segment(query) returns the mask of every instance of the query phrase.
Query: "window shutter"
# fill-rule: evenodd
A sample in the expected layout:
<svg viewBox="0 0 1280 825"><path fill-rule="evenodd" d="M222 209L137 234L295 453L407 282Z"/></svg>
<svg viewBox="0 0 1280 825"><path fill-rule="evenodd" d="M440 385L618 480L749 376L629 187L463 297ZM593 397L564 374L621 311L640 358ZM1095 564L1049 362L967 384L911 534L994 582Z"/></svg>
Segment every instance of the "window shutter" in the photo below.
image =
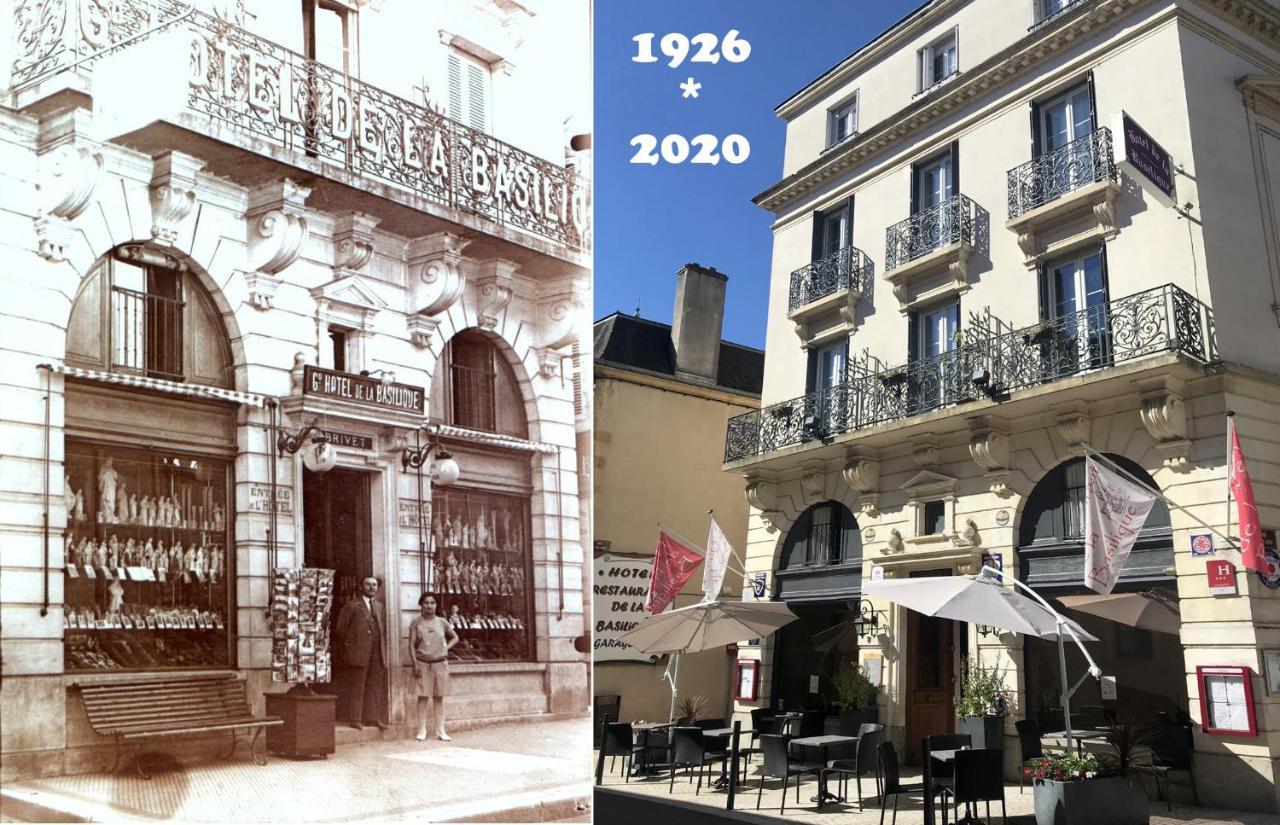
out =
<svg viewBox="0 0 1280 825"><path fill-rule="evenodd" d="M1109 278L1107 248L1105 240L1100 239L1098 243L1098 252L1100 260L1100 266L1105 297L1108 302L1110 299Z"/></svg>
<svg viewBox="0 0 1280 825"><path fill-rule="evenodd" d="M448 59L449 105L449 115L455 120L462 121L464 117L463 100L463 83L461 59L457 54L449 54Z"/></svg>
<svg viewBox="0 0 1280 825"><path fill-rule="evenodd" d="M1095 86L1095 79L1093 70L1092 69L1087 72L1086 81L1089 95L1091 120L1095 129L1099 127L1098 110Z"/></svg>
<svg viewBox="0 0 1280 825"><path fill-rule="evenodd" d="M1032 143L1031 152L1032 159L1039 158L1042 153L1041 119L1041 108L1039 102L1033 101L1030 103L1031 139Z"/></svg>
<svg viewBox="0 0 1280 825"><path fill-rule="evenodd" d="M950 177L950 186L952 195L960 194L960 161L958 140L952 142L950 149L950 160L951 164Z"/></svg>
<svg viewBox="0 0 1280 825"><path fill-rule="evenodd" d="M908 361L914 361L918 359L919 355L918 347L919 331L919 312L911 311L908 316Z"/></svg>
<svg viewBox="0 0 1280 825"><path fill-rule="evenodd" d="M1042 261L1037 264L1038 278L1039 317L1041 321L1049 320L1052 310L1051 303L1050 277L1047 264Z"/></svg>
<svg viewBox="0 0 1280 825"><path fill-rule="evenodd" d="M846 507L841 506L841 552L840 561L847 563L861 561L863 553L861 533L856 519L850 510Z"/></svg>
<svg viewBox="0 0 1280 825"><path fill-rule="evenodd" d="M912 164L911 169L910 196L910 211L913 216L919 211L920 168L918 164Z"/></svg>
<svg viewBox="0 0 1280 825"><path fill-rule="evenodd" d="M953 53L954 68L956 73L959 73L959 27L957 25L953 27L952 33Z"/></svg>
<svg viewBox="0 0 1280 825"><path fill-rule="evenodd" d="M816 261L821 257L823 249L823 236L825 229L825 216L823 212L816 210L813 214L813 231L811 255L811 261Z"/></svg>
<svg viewBox="0 0 1280 825"><path fill-rule="evenodd" d="M926 78L928 77L929 47L918 50L917 56L917 92L923 91L926 86Z"/></svg>
<svg viewBox="0 0 1280 825"><path fill-rule="evenodd" d="M470 103L469 110L469 125L482 132L487 132L488 128L487 116L488 108L488 72L483 68L475 64L468 64L468 83Z"/></svg>
<svg viewBox="0 0 1280 825"><path fill-rule="evenodd" d="M854 197L850 196L846 202L845 206L846 214L846 219L844 235L844 245L848 247L852 246L852 229L854 214Z"/></svg>
<svg viewBox="0 0 1280 825"><path fill-rule="evenodd" d="M817 387L817 375L819 358L817 348L806 348L807 358L807 366L805 394L813 393Z"/></svg>

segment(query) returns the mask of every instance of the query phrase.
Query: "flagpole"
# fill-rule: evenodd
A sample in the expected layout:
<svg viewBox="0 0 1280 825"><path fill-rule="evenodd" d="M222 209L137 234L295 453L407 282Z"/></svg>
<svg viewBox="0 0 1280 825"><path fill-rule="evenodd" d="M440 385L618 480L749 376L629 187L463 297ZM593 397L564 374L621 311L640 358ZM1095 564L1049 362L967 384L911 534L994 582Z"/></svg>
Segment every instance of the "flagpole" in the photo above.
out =
<svg viewBox="0 0 1280 825"><path fill-rule="evenodd" d="M692 549L700 553L705 557L706 549L691 541L660 521L656 523L661 532L666 532Z"/></svg>
<svg viewBox="0 0 1280 825"><path fill-rule="evenodd" d="M1234 411L1226 410L1227 425L1226 430L1227 442L1226 446L1227 486L1226 531L1229 538L1230 535L1231 514L1232 480L1234 465L1233 433L1234 429Z"/></svg>
<svg viewBox="0 0 1280 825"><path fill-rule="evenodd" d="M1226 541L1229 547L1238 551L1240 549L1229 535L1225 535L1194 514L1190 510L1175 502L1158 489L1146 483L1095 450L1086 443L1080 444L1087 454L1097 459L1110 469L1164 501L1168 506L1182 511L1193 521Z"/></svg>

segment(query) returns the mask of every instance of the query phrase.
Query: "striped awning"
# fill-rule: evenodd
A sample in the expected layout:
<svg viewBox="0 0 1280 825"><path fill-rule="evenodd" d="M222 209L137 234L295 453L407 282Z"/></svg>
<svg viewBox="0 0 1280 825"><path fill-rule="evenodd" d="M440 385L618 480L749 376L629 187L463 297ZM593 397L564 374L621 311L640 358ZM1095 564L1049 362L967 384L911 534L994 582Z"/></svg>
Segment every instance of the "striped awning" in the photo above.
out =
<svg viewBox="0 0 1280 825"><path fill-rule="evenodd" d="M210 386L178 382L144 376L109 372L62 365L51 365L50 369L67 377L99 383L123 386L169 394L208 399L215 399L258 407L264 406L265 396Z"/></svg>
<svg viewBox="0 0 1280 825"><path fill-rule="evenodd" d="M512 436L475 430L451 425L440 424L430 426L438 437L482 445L498 447L525 452L544 454L556 454L560 448L549 444L531 441Z"/></svg>

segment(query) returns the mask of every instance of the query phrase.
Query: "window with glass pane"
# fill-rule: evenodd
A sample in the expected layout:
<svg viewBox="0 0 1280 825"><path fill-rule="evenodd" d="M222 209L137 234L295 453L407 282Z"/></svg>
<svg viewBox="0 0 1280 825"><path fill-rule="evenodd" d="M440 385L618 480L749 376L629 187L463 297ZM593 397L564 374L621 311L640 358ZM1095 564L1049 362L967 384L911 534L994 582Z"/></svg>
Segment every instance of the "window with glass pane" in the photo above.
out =
<svg viewBox="0 0 1280 825"><path fill-rule="evenodd" d="M919 54L920 64L920 91L927 90L958 72L958 62L957 31L953 29L950 33L920 50Z"/></svg>
<svg viewBox="0 0 1280 825"><path fill-rule="evenodd" d="M953 195L953 175L951 154L949 152L937 158L919 165L917 173L918 186L917 199L917 211L924 211L941 204ZM947 216L940 216L941 221Z"/></svg>
<svg viewBox="0 0 1280 825"><path fill-rule="evenodd" d="M206 457L165 451L134 449L67 439L64 499L69 513L65 541L64 592L65 666L68 671L230 667L231 657L233 548L231 514L227 505L231 476L228 462Z"/></svg>
<svg viewBox="0 0 1280 825"><path fill-rule="evenodd" d="M533 622L530 581L531 531L527 502L519 497L453 488L448 490L436 489L432 503L433 565L430 590L436 594L439 610L459 634L460 642L450 653L451 658L466 661L493 660L524 660L532 658L531 633Z"/></svg>
<svg viewBox="0 0 1280 825"><path fill-rule="evenodd" d="M480 334L462 333L450 341L450 369L453 423L465 427L494 432L496 424L495 393L496 370L494 361L495 355L493 345Z"/></svg>
<svg viewBox="0 0 1280 825"><path fill-rule="evenodd" d="M921 526L921 533L925 535L939 535L945 533L945 515L946 509L945 502L940 500L924 502L923 513L923 522Z"/></svg>
<svg viewBox="0 0 1280 825"><path fill-rule="evenodd" d="M829 145L834 145L852 136L856 131L857 103L856 98L848 103L835 109L830 112L831 123Z"/></svg>
<svg viewBox="0 0 1280 825"><path fill-rule="evenodd" d="M172 380L181 380L183 376L183 324L184 306L181 273L152 265L139 265L119 260L110 260L111 286L112 367Z"/></svg>
<svg viewBox="0 0 1280 825"><path fill-rule="evenodd" d="M1047 267L1052 312L1059 331L1060 342L1075 352L1080 367L1097 366L1110 354L1109 333L1106 314L1107 295L1101 252L1083 253L1050 263Z"/></svg>
<svg viewBox="0 0 1280 825"><path fill-rule="evenodd" d="M352 11L342 4L331 0L303 0L304 33L307 56L325 65L343 72L349 72L350 30Z"/></svg>

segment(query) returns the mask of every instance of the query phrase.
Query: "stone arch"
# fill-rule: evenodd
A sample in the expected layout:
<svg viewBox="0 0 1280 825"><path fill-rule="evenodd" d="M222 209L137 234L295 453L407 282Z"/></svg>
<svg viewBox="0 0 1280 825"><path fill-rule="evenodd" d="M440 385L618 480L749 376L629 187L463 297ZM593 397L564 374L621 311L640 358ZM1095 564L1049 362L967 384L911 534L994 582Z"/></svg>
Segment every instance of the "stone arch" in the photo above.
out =
<svg viewBox="0 0 1280 825"><path fill-rule="evenodd" d="M861 559L863 550L860 529L855 515L849 507L839 500L830 499L811 505L796 517L782 539L773 569L788 569L799 564L795 557L797 553L804 552L808 560L804 565L823 564L828 562L813 560L820 556L827 557L832 550L831 543L838 543L839 557L843 560ZM821 537L825 542L824 546L814 547L810 544L818 537L814 535L815 528L821 531L823 525L815 525L814 518L828 518L830 534ZM807 547L802 551L799 546L803 540Z"/></svg>
<svg viewBox="0 0 1280 825"><path fill-rule="evenodd" d="M458 326L449 335L443 336L440 351L435 357L429 371L429 399L438 379L438 369L443 359L444 350L453 339L465 333L479 334L488 339L513 373L515 385L519 392L523 403L528 436L530 441L542 441L541 416L539 410L539 395L535 389L530 371L518 353L515 344L496 331L479 326Z"/></svg>

